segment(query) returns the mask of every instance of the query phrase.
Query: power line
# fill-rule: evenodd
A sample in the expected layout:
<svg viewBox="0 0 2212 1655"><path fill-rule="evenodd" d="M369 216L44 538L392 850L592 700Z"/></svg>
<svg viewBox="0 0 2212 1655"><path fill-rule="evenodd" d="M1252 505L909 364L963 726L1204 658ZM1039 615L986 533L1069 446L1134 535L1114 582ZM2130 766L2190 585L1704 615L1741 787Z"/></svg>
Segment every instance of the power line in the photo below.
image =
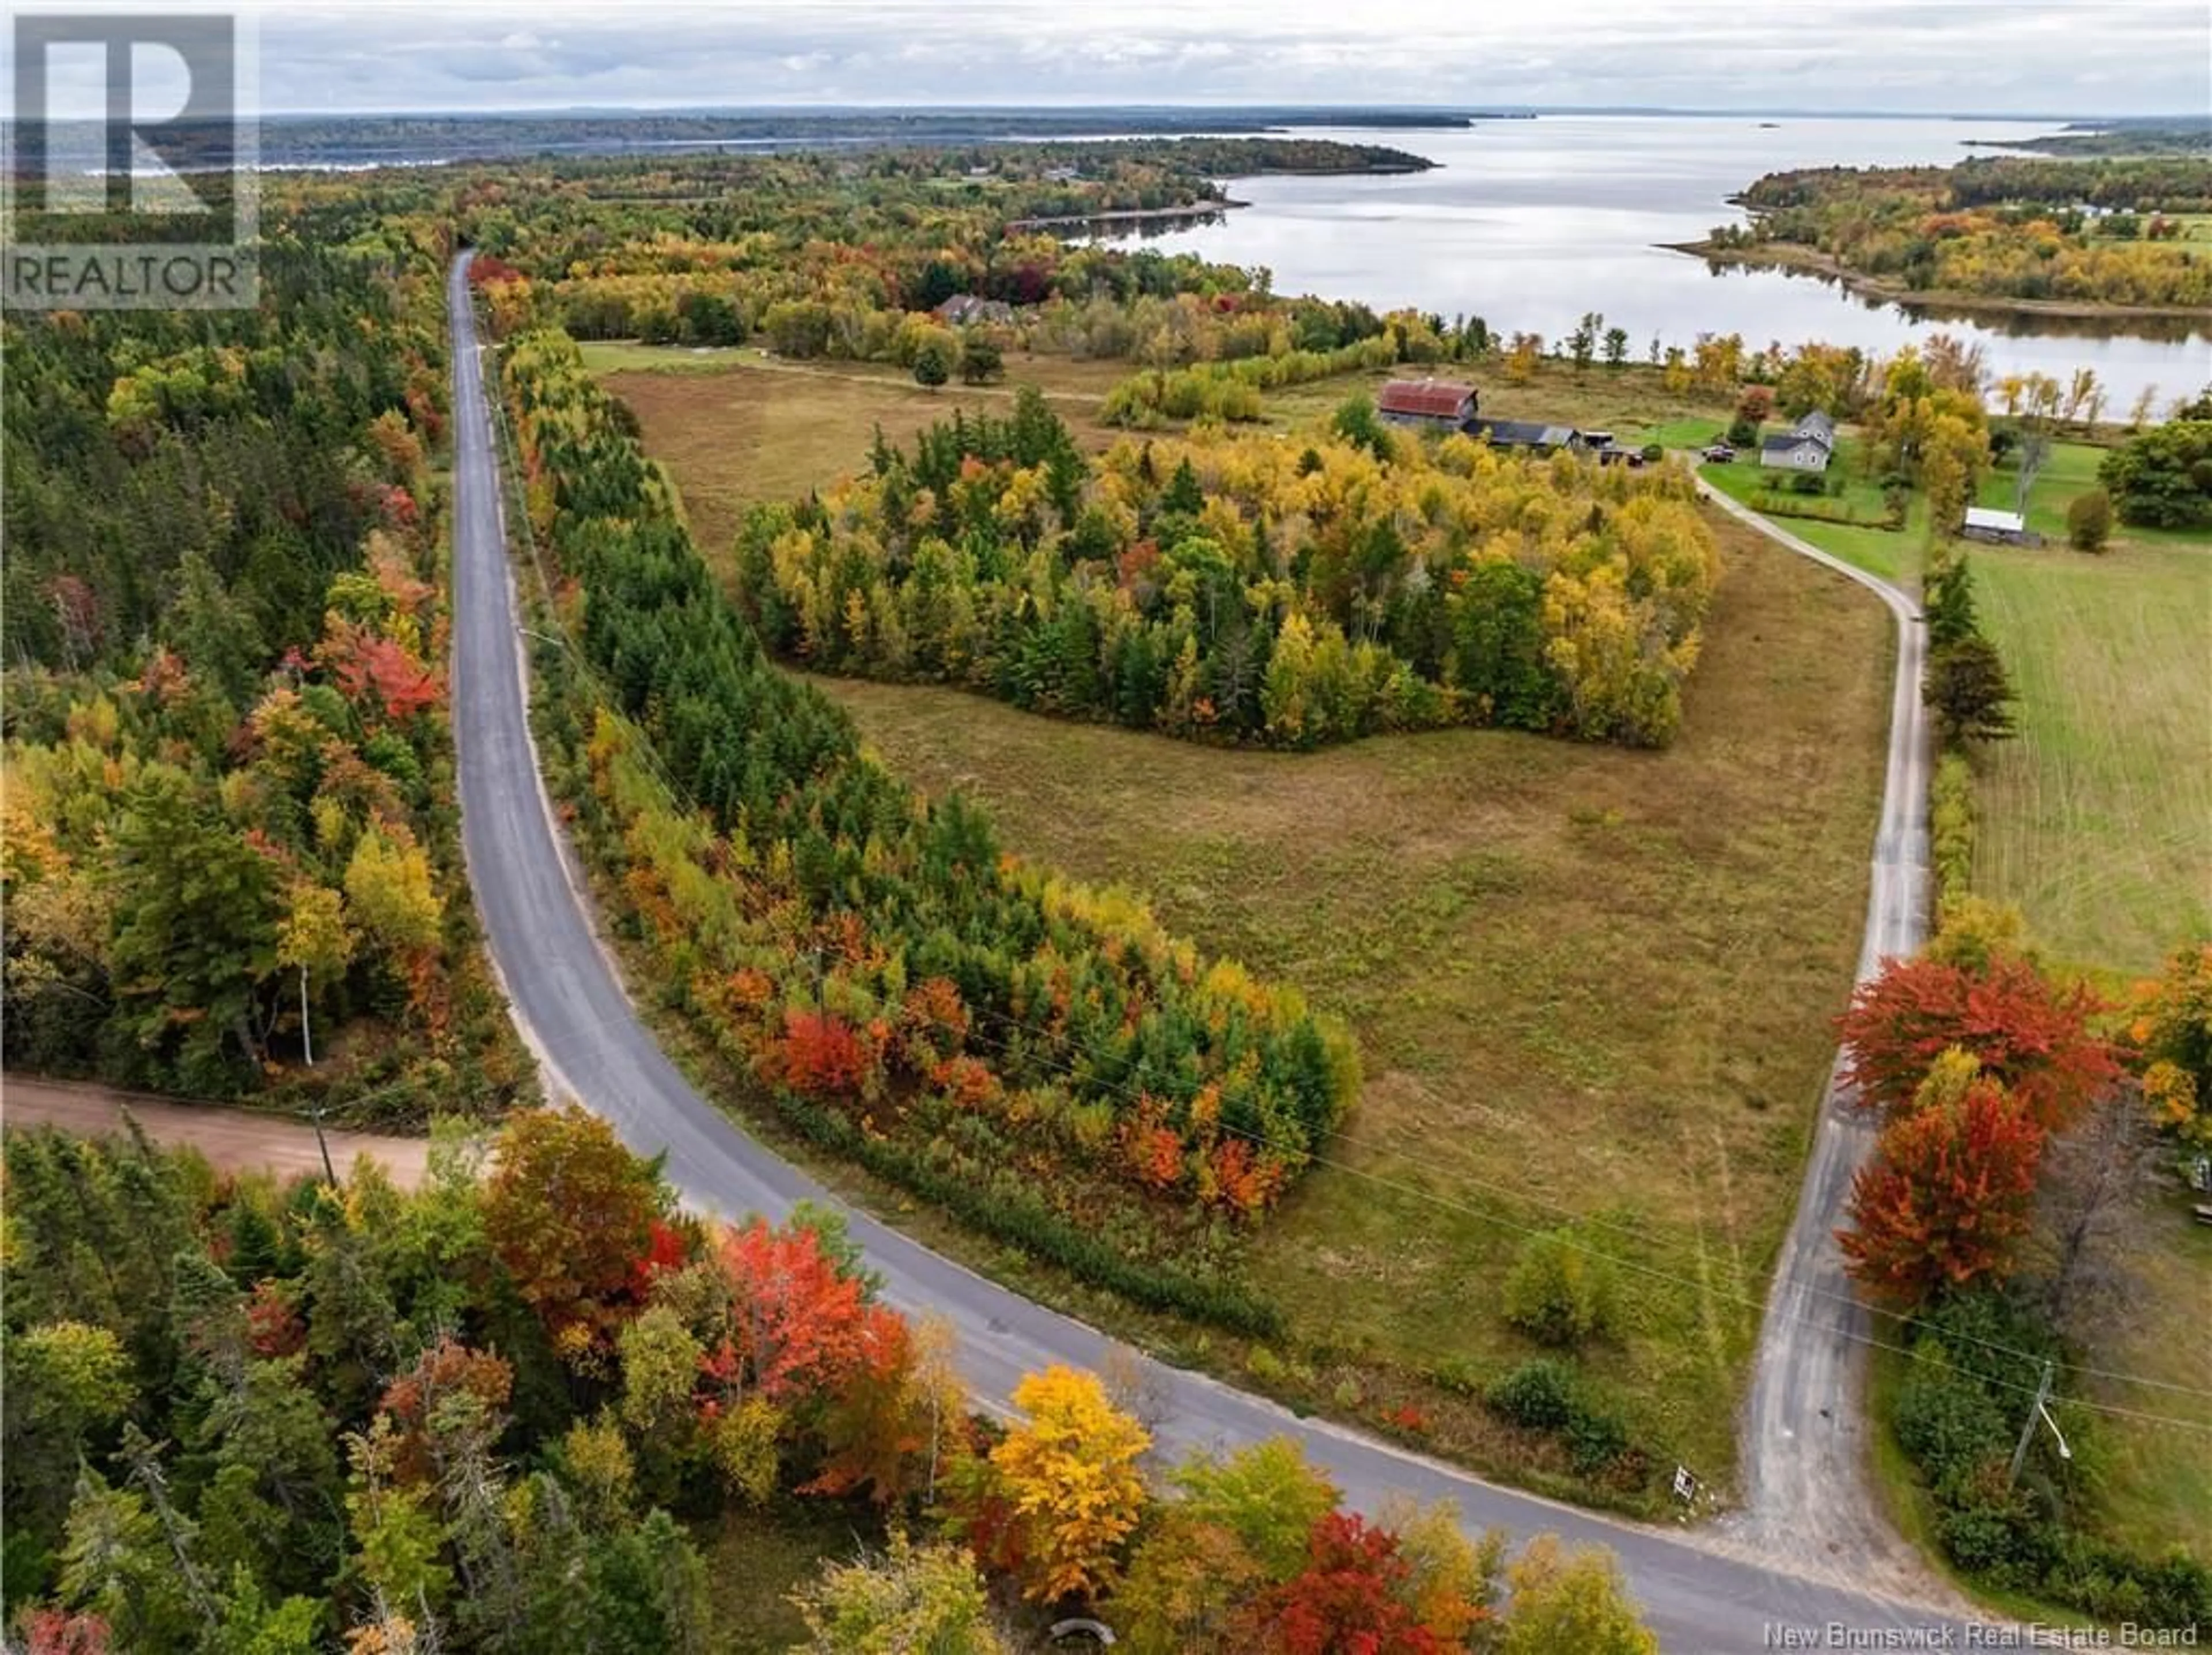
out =
<svg viewBox="0 0 2212 1655"><path fill-rule="evenodd" d="M1222 1122L1219 1129L1262 1147L1297 1153L1314 1163L1435 1205L1489 1222L1527 1237L1553 1234L1400 1181L1333 1159L1314 1149L1298 1153L1292 1147ZM1590 1256L1662 1282L1700 1293L1711 1292L1704 1284L1643 1263L1602 1251L1569 1233L1562 1241ZM1915 1354L1906 1347L1856 1332L1845 1326L1794 1312L1779 1305L1772 1306L1774 1312L1806 1325L1823 1328L1863 1344L1912 1358ZM2111 1414L2212 1433L2212 1422L2198 1422L2075 1397L2075 1405ZM2212 1397L2211 1390L2094 1369L2075 1368L2076 1373L2117 1378L2197 1396ZM1714 1295L1765 1314L1769 1305L1742 1294L1721 1289ZM2036 1387L2014 1384L1990 1376L1979 1376L1947 1361L1942 1366L2031 1395ZM1998 1354L2030 1360L2039 1359L1992 1342L1968 1337L1964 1342L1980 1345ZM1860 1308L1863 1303L1852 1296L1815 1288L1815 1293ZM1139 1098L1143 1095L1095 1079L1091 1084L1127 1097ZM985 1041L995 1050L1018 1056L1005 1043Z"/></svg>

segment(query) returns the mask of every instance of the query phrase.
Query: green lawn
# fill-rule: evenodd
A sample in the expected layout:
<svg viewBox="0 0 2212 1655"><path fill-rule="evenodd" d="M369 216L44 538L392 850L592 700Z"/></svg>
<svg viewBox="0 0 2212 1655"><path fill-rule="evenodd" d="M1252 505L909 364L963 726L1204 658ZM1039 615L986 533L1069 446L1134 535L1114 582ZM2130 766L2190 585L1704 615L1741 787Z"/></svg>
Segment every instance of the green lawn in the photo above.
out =
<svg viewBox="0 0 2212 1655"><path fill-rule="evenodd" d="M1926 516L1925 499L1916 494L1908 509L1905 527L1897 531L1862 524L1835 524L1808 518L1778 517L1782 526L1806 541L1880 577L1893 581L1917 579ZM1787 475L1761 468L1755 451L1745 451L1733 462L1701 464L1700 474L1717 489L1747 504L1765 492L1786 492ZM1831 473L1843 481L1843 493L1819 498L1868 516L1878 516L1884 509L1880 487L1860 472L1856 439L1847 435L1842 438ZM1686 429L1697 440L1700 428L1694 422ZM1703 446L1703 438L1689 446Z"/></svg>
<svg viewBox="0 0 2212 1655"><path fill-rule="evenodd" d="M2018 691L2020 738L1980 754L1976 887L1984 894L2021 904L2035 932L2063 958L2087 968L2145 973L2178 941L2212 933L2212 536L2120 527L2105 557L2076 554L2065 546L2065 508L2095 483L2102 447L2061 441L2034 482L2027 520L2049 543L2043 548L1972 547L1983 623L2002 652ZM1916 496L1902 532L1784 519L1791 532L1872 573L1910 585L1918 579L1925 535L1925 501ZM1762 487L1755 459L1700 467L1717 489L1745 500ZM1983 481L1980 502L2011 510L2018 499L2014 473L2006 468ZM1878 490L1859 476L1848 436L1838 461L1848 480L1844 501L1878 501Z"/></svg>
<svg viewBox="0 0 2212 1655"><path fill-rule="evenodd" d="M2109 451L2104 447L2083 442L2059 441L2052 443L2048 460L2036 476L2026 514L2028 527L2057 545L2066 543L2068 508L2075 498L2099 486L2097 471ZM2137 546L2205 545L2208 538L2203 532L2144 528L2116 523L2112 544L2118 551ZM2009 511L2018 509L2017 472L2009 463L1984 478L1978 490L1978 503Z"/></svg>
<svg viewBox="0 0 2212 1655"><path fill-rule="evenodd" d="M2199 1428L2189 1431L2122 1417L2099 1421L2091 1469L2097 1507L2115 1536L2149 1555L2178 1541L2192 1546L2200 1558L2212 1558L2212 1400L2203 1392L2212 1367L2212 1319L2204 1313L2212 1291L2212 1227L2194 1224L2186 1209L2191 1198L2175 1191L2146 1200L2141 1217L2144 1243L2138 1252L2140 1307L2110 1350L2099 1352L2099 1366L2163 1382L2171 1390L2090 1380L2091 1394L2106 1404L2181 1419Z"/></svg>

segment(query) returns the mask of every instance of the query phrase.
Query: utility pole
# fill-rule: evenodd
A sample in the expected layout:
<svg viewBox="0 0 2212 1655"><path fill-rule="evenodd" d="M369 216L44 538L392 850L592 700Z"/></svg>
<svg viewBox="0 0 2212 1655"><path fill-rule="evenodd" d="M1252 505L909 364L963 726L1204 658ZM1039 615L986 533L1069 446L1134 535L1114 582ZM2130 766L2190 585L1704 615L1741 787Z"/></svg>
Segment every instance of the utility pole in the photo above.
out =
<svg viewBox="0 0 2212 1655"><path fill-rule="evenodd" d="M321 1097L317 1092L311 1104L311 1111L319 1148L327 1183L335 1187L337 1183L324 1130ZM312 1068L313 1062L311 1036L308 1020L308 974L307 966L303 962L300 968L301 1010L305 1060L307 1067Z"/></svg>
<svg viewBox="0 0 2212 1655"><path fill-rule="evenodd" d="M2014 1485L2022 1469L2039 1419L2048 1417L2045 1408L2055 1378L2055 1363L2046 1359L2033 1404L2029 1409L2008 1468L2008 1488ZM2060 1439L2062 1452L2066 1451L2063 1436Z"/></svg>

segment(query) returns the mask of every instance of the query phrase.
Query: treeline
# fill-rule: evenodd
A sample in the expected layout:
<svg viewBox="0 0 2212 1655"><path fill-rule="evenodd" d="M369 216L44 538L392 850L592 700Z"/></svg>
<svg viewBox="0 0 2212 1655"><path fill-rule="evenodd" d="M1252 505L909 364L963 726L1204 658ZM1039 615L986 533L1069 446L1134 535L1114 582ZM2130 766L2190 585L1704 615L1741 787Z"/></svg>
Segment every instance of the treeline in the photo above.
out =
<svg viewBox="0 0 2212 1655"><path fill-rule="evenodd" d="M1299 125L1385 130L1467 128L1468 117L1401 112L1249 108L1198 112L1061 110L892 111L756 114L502 115L491 118L442 115L270 116L259 142L264 163L290 165L373 164L507 158L538 161L559 153L604 154L732 144L833 147L860 143L990 147L987 153L1042 149L1023 141L1054 134L1090 140L1119 133L1133 143L1182 142L1222 161L1218 170L1345 170L1347 151L1376 169L1412 170L1433 164L1400 150L1303 138L1266 129ZM1255 161L1242 147L1249 145L1273 161ZM1300 158L1322 151L1312 167Z"/></svg>
<svg viewBox="0 0 2212 1655"><path fill-rule="evenodd" d="M2176 122L2159 117L2122 118L2094 125L2075 122L2058 132L2013 141L1966 140L1968 145L2026 151L2060 157L2212 155L2212 121Z"/></svg>
<svg viewBox="0 0 2212 1655"><path fill-rule="evenodd" d="M968 685L1028 709L1190 736L1304 748L1380 732L1475 723L1657 746L1673 736L1717 563L1685 478L1669 472L1632 474L1570 456L1528 465L1457 435L1431 450L1355 401L1305 444L1200 432L1182 441L1126 441L1094 464L1034 392L1024 389L1010 419L957 415L920 435L912 455L878 441L868 476L815 502L754 512L739 539L738 601L773 649L823 670Z"/></svg>
<svg viewBox="0 0 2212 1655"><path fill-rule="evenodd" d="M574 1110L515 1116L493 1145L441 1135L421 1189L403 1193L368 1165L341 1183L216 1177L191 1153L159 1153L140 1136L81 1142L48 1130L8 1135L4 1368L5 1622L10 1646L33 1655L391 1655L431 1649L487 1655L697 1655L767 1647L775 1603L750 1579L736 1589L750 1625L723 1621L703 1545L740 1509L772 1555L720 1542L720 1570L795 1574L789 1620L809 1655L899 1648L1012 1655L1060 1615L1097 1608L1139 1655L1349 1648L1531 1655L1572 1645L1588 1655L1655 1652L1609 1555L1539 1536L1508 1567L1503 1533L1471 1540L1449 1503L1360 1515L1287 1439L1147 1472L1148 1429L1093 1376L1056 1366L1021 1380L1010 1427L970 1415L949 1327L890 1310L834 1215L801 1208L785 1223L710 1224L678 1209L657 1166L630 1155L602 1122ZM799 1573L780 1555L821 1542L787 1525L809 1503L834 1509L853 1546Z"/></svg>
<svg viewBox="0 0 2212 1655"><path fill-rule="evenodd" d="M2130 524L2170 529L2212 527L2212 390L2177 408L2177 417L2138 435L2105 457L2100 466L2100 480L2110 492L2121 520Z"/></svg>
<svg viewBox="0 0 2212 1655"><path fill-rule="evenodd" d="M2203 163L2185 159L2068 161L2007 159L1971 161L1950 168L1821 168L1765 175L1741 198L1754 216L1750 229L1717 232L1713 246L1724 251L1778 243L1809 247L1833 257L1855 272L1912 289L2027 300L2063 300L2150 307L2212 307L2212 265L2170 236L2171 222L2154 219L2147 229L2131 215L2212 210L2212 191ZM2127 218L2085 219L2075 204L2127 209Z"/></svg>
<svg viewBox="0 0 2212 1655"><path fill-rule="evenodd" d="M536 335L513 348L506 368L538 531L576 592L574 624L584 656L605 685L621 720L579 715L550 738L587 764L594 824L627 857L623 896L666 953L674 982L721 1052L800 1117L839 1117L915 1159L889 1169L910 1184L955 1179L1060 1226L1088 1221L1093 1238L1152 1258L1171 1255L1175 1213L1253 1214L1267 1206L1326 1139L1358 1090L1350 1040L1286 989L1257 983L1231 962L1205 962L1130 900L1076 888L1002 857L988 821L957 797L926 807L860 750L849 721L821 695L777 672L736 611L720 597L676 513L670 494L565 338Z"/></svg>
<svg viewBox="0 0 2212 1655"><path fill-rule="evenodd" d="M434 244L328 235L330 226L280 218L258 311L10 317L8 337L6 860L0 868L10 920L1 977L12 1064L191 1094L349 1104L382 1121L421 1121L431 1109L492 1113L529 1088L528 1070L481 959L461 882L445 706L440 515L428 455L444 425Z"/></svg>
<svg viewBox="0 0 2212 1655"><path fill-rule="evenodd" d="M1098 417L1103 423L1144 429L1166 420L1214 419L1255 423L1263 417L1263 392L1362 370L1389 368L1404 360L1437 360L1443 353L1440 345L1430 355L1407 350L1407 326L1426 334L1421 318L1393 319L1395 327L1356 342L1322 350L1291 350L1277 354L1255 354L1171 371L1156 368L1134 374L1114 386L1103 401ZM1424 344L1435 344L1434 335L1427 335Z"/></svg>
<svg viewBox="0 0 2212 1655"><path fill-rule="evenodd" d="M2012 156L1974 158L1948 167L1808 168L1764 175L1742 193L1743 204L1763 210L1814 205L1856 195L1863 198L1895 192L1923 199L1939 210L1987 206L2013 206L2063 210L2081 204L2143 213L2212 211L2212 182L2202 161L2178 155L2078 161Z"/></svg>
<svg viewBox="0 0 2212 1655"><path fill-rule="evenodd" d="M523 179L459 175L448 182L465 234L480 251L478 272L496 332L556 326L574 337L720 346L757 340L784 356L911 362L938 305L969 295L1009 308L968 328L1001 348L1132 361L1167 370L1205 362L1334 350L1405 329L1363 306L1273 295L1266 273L1150 248L1076 244L1020 224L1030 220L1209 204L1220 192L1197 160L1250 167L1269 160L1358 167L1377 159L1359 149L1284 138L1283 148L1146 143L676 159L533 169ZM1483 346L1486 331L1428 317L1426 332ZM407 196L409 185L386 179L364 187Z"/></svg>
<svg viewBox="0 0 2212 1655"><path fill-rule="evenodd" d="M1884 1118L1874 1156L1855 1178L1842 1244L1851 1275L1905 1320L1906 1348L1886 1424L1921 1477L1943 1552L1971 1577L2004 1590L2027 1591L2109 1622L2129 1622L2190 1635L2212 1620L2212 1565L2180 1545L2144 1554L2101 1536L2096 1473L2112 1414L2157 1416L2177 1407L2165 1389L2128 1386L2085 1364L2087 1354L2111 1350L2123 1329L2146 1199L2212 1138L2212 1075L2202 1010L2212 983L2212 948L2189 946L2118 1005L2045 969L2016 913L1951 892L1935 940L1919 958L1894 961L1858 992L1842 1022L1847 1077L1862 1104ZM2059 1376L2049 1428L2037 1418L2023 1447L2020 1426L2045 1372Z"/></svg>

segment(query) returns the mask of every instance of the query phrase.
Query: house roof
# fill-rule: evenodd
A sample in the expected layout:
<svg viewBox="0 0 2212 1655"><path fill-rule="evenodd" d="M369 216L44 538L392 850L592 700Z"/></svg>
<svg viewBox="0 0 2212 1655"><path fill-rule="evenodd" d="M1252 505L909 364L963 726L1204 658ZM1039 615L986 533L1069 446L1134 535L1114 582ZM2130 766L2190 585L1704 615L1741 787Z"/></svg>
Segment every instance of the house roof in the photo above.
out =
<svg viewBox="0 0 2212 1655"><path fill-rule="evenodd" d="M1769 434L1762 437L1760 444L1761 452L1784 453L1792 451L1808 442L1824 448L1827 447L1814 435L1796 431Z"/></svg>
<svg viewBox="0 0 2212 1655"><path fill-rule="evenodd" d="M1965 513L1964 527L2002 532L2019 533L2024 532L2026 526L2024 517L2017 513L1976 506L1967 508Z"/></svg>
<svg viewBox="0 0 2212 1655"><path fill-rule="evenodd" d="M985 299L970 294L951 295L936 307L934 312L940 319L951 323L963 323L977 319L1000 321L1012 319L1012 307L1000 301Z"/></svg>
<svg viewBox="0 0 2212 1655"><path fill-rule="evenodd" d="M1476 392L1471 385L1431 380L1392 380L1383 386L1376 400L1381 412L1441 418L1455 418Z"/></svg>
<svg viewBox="0 0 2212 1655"><path fill-rule="evenodd" d="M1832 447L1835 430L1833 419L1824 411L1815 409L1809 411L1797 422L1795 429L1798 434L1814 436Z"/></svg>
<svg viewBox="0 0 2212 1655"><path fill-rule="evenodd" d="M1471 422L1468 428L1470 434L1486 437L1496 446L1565 447L1578 435L1571 427L1535 422L1481 419Z"/></svg>

